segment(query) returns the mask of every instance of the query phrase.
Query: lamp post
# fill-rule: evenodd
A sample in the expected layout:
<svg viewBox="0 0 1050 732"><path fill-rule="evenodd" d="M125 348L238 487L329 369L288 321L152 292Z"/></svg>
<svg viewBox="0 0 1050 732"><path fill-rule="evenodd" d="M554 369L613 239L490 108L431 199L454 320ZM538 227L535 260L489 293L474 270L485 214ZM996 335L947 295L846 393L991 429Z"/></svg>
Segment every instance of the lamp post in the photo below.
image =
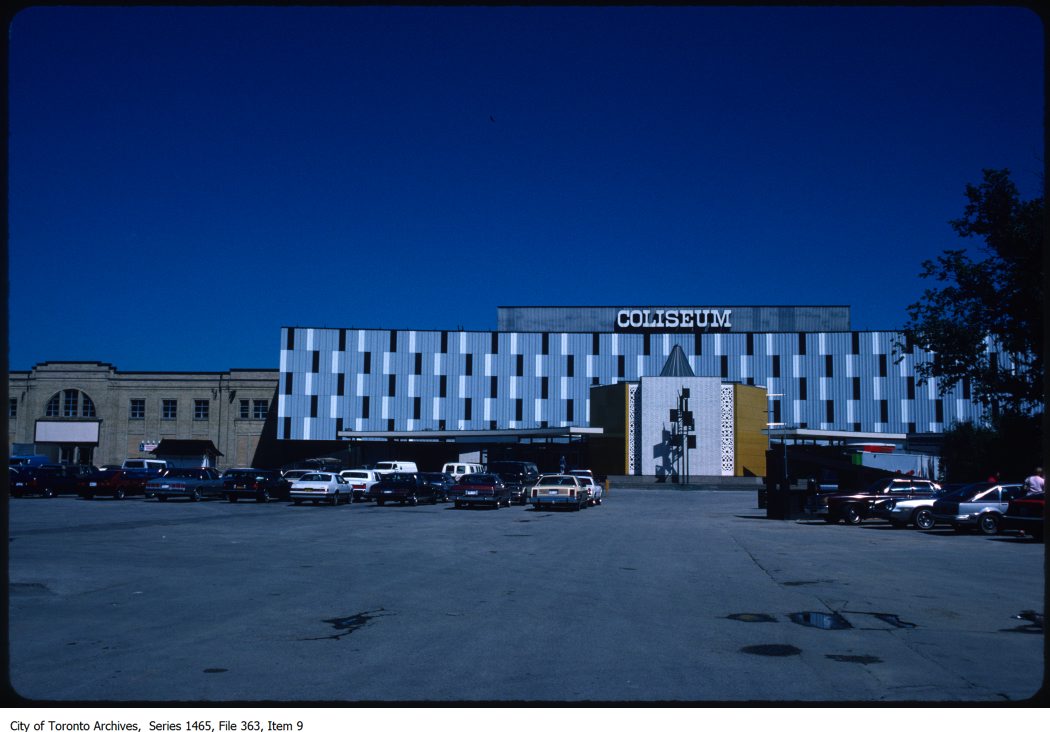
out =
<svg viewBox="0 0 1050 732"><path fill-rule="evenodd" d="M772 414L773 408L773 399L780 398L785 395L781 393L767 393L767 452L771 450L771 443L772 429L776 427L785 427L785 422L774 422ZM787 465L786 440L782 435L781 440L783 447L783 462L782 466L783 478L786 486L787 476Z"/></svg>

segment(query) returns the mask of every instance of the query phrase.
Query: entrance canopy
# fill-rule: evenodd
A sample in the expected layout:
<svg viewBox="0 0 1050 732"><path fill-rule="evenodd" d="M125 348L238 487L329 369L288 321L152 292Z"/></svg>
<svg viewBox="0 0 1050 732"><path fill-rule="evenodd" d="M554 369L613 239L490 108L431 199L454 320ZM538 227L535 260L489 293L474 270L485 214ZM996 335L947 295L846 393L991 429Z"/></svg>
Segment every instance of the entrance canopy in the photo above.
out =
<svg viewBox="0 0 1050 732"><path fill-rule="evenodd" d="M356 432L352 431L342 431L337 433L340 440L361 441L389 440L409 442L461 442L478 443L482 442L503 443L567 442L583 440L588 436L603 435L604 429L594 427L549 427L547 428L477 430L423 430L419 431L405 430Z"/></svg>

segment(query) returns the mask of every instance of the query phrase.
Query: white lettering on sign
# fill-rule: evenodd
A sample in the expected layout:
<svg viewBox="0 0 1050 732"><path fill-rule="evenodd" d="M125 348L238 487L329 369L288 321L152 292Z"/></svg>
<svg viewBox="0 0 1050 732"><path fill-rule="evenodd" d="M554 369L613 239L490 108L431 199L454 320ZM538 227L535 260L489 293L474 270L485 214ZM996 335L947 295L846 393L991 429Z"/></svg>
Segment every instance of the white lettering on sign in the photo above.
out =
<svg viewBox="0 0 1050 732"><path fill-rule="evenodd" d="M661 329L692 328L699 329L708 328L731 329L730 315L732 311L728 309L715 310L709 309L675 310L619 310L616 319L616 327L620 329Z"/></svg>

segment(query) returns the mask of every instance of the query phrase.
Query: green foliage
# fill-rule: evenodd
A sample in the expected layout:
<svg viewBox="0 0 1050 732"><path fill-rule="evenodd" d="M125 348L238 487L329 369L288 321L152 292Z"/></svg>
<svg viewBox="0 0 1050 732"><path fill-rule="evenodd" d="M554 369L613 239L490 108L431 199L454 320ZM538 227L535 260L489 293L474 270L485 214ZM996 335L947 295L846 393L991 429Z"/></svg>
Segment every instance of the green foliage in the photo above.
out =
<svg viewBox="0 0 1050 732"><path fill-rule="evenodd" d="M1041 419L1039 415L1020 415L1012 414L1003 416L989 425L976 425L970 422L956 423L945 431L941 455L945 469L945 481L954 483L983 481L991 475L999 474L1003 481L1021 482L1038 466L1042 440Z"/></svg>
<svg viewBox="0 0 1050 732"><path fill-rule="evenodd" d="M925 290L921 300L907 307L909 320L904 329L910 343L935 354L934 361L916 364L916 375L921 384L936 376L940 393L945 394L964 380L969 380L972 398L998 414L1029 414L1043 405L1044 278L1043 269L1043 198L1022 202L1008 170L985 170L982 185L966 185L968 202L963 217L949 222L961 238L983 238L982 255L974 259L966 249L947 250L935 260L923 261L921 277L938 284ZM1009 366L1003 369L995 353L1006 355ZM903 349L897 348L898 362L903 356Z"/></svg>

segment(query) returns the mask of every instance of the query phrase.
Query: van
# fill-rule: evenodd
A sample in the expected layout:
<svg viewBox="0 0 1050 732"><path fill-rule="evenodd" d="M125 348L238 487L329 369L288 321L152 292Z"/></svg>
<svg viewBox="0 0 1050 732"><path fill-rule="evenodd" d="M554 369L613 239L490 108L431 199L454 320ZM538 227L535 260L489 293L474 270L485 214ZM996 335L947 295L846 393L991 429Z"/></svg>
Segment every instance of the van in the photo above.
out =
<svg viewBox="0 0 1050 732"><path fill-rule="evenodd" d="M11 455L10 458L9 466L19 468L36 467L50 463L46 455L32 455Z"/></svg>
<svg viewBox="0 0 1050 732"><path fill-rule="evenodd" d="M375 464L374 471L380 474L398 472L419 472L415 462L399 461L383 461Z"/></svg>
<svg viewBox="0 0 1050 732"><path fill-rule="evenodd" d="M150 473L160 474L169 469L171 467L166 460L152 459L128 458L123 461L122 465L122 469L139 470L144 470Z"/></svg>
<svg viewBox="0 0 1050 732"><path fill-rule="evenodd" d="M445 463L441 471L453 475L457 480L464 475L486 472L484 466L476 463L462 463L456 462L454 463Z"/></svg>

